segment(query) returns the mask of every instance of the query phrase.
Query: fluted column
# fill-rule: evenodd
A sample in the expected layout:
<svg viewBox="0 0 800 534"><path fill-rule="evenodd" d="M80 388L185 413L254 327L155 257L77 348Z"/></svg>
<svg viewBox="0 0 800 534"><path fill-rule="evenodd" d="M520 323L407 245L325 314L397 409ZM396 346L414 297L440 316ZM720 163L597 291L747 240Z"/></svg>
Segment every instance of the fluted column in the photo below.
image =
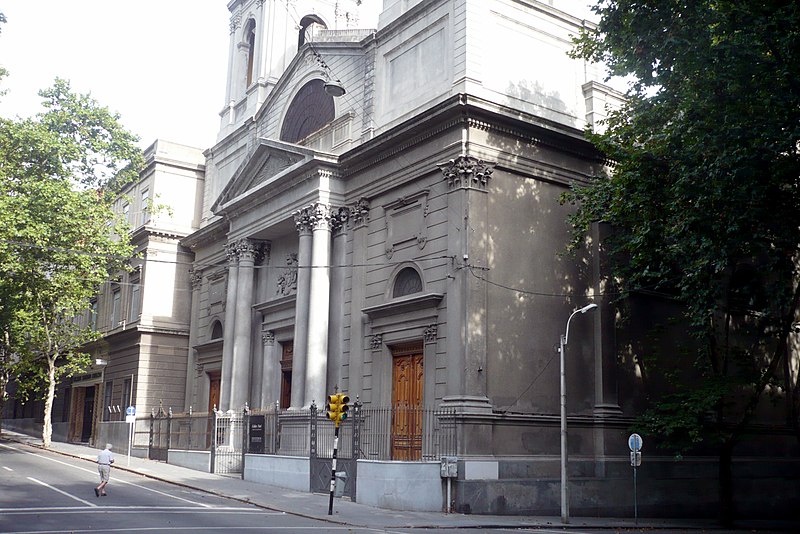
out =
<svg viewBox="0 0 800 534"><path fill-rule="evenodd" d="M238 280L238 251L235 243L229 243L226 247L226 252L228 263L228 274L226 294L225 320L223 330L223 341L222 366L220 392L220 404L219 409L226 411L230 408L233 361L235 308Z"/></svg>
<svg viewBox="0 0 800 534"><path fill-rule="evenodd" d="M314 400L320 405L326 396L326 386L328 357L327 353L328 345L330 293L331 229L332 212L329 205L316 202L313 212L313 230L308 335L305 394L303 406L310 406Z"/></svg>
<svg viewBox="0 0 800 534"><path fill-rule="evenodd" d="M229 408L238 412L250 398L251 356L252 315L254 276L254 267L256 259L260 252L260 245L244 238L238 244L239 257L237 294L236 301L233 357L233 366L230 403Z"/></svg>
<svg viewBox="0 0 800 534"><path fill-rule="evenodd" d="M311 208L307 207L300 210L294 214L295 223L299 233L297 285L295 308L295 321L292 372L291 397L291 408L302 408L305 396L305 378L307 347L310 282L310 269L312 249L312 231Z"/></svg>

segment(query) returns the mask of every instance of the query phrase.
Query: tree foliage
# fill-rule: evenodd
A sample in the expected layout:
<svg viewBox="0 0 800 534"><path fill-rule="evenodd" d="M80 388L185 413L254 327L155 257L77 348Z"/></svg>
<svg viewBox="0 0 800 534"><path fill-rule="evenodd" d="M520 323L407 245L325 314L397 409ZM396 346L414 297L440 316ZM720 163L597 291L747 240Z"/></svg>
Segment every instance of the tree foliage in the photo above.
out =
<svg viewBox="0 0 800 534"><path fill-rule="evenodd" d="M656 402L642 419L646 429L665 438L667 444L680 451L703 442L721 450L721 485L728 483L730 454L767 391L783 394L793 426L798 429L797 383L789 364L791 329L798 307L798 245L800 241L800 83L800 7L792 1L746 2L700 0L696 2L600 0L595 8L600 24L577 39L573 55L607 64L611 75L632 78L626 105L608 118L606 134L590 136L612 162L610 174L569 192L562 200L575 203L573 246L579 246L593 220L610 222L615 231L607 244L617 259L614 268L623 290L652 289L673 295L682 305L694 340L694 352L687 365L673 373L673 390ZM730 487L721 491L722 518L731 517Z"/></svg>
<svg viewBox="0 0 800 534"><path fill-rule="evenodd" d="M57 79L52 87L42 91L44 111L32 119L0 120L0 327L2 331L2 364L17 382L19 395L35 395L45 399L45 424L43 440L48 447L51 434L50 416L56 385L60 379L86 368L90 360L81 347L98 336L85 321L75 320L88 311L90 299L104 280L124 267L132 251L125 222L115 217L111 204L121 188L136 177L142 163L142 155L135 143L139 140L120 125L119 117L87 95L74 94L67 81Z"/></svg>

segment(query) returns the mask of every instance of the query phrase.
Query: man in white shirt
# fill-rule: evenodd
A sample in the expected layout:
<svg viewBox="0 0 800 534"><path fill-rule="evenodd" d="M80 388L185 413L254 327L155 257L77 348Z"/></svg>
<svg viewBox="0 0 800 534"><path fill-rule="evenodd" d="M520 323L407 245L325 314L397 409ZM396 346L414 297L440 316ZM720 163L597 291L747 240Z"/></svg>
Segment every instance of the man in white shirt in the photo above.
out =
<svg viewBox="0 0 800 534"><path fill-rule="evenodd" d="M110 466L114 463L114 458L111 452L112 444L106 444L105 449L99 453L97 460L101 483L96 487L94 489L96 496L106 496L105 488L109 480L110 472Z"/></svg>

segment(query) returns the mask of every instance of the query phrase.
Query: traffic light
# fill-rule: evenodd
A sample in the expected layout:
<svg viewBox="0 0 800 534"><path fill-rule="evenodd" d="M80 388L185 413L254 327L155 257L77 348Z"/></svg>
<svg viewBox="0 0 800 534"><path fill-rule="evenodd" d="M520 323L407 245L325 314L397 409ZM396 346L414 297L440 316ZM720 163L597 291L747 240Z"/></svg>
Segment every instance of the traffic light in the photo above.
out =
<svg viewBox="0 0 800 534"><path fill-rule="evenodd" d="M327 408L327 418L334 422L334 423L337 428L347 417L349 409L348 402L349 404L350 398L345 394L334 394L328 396Z"/></svg>

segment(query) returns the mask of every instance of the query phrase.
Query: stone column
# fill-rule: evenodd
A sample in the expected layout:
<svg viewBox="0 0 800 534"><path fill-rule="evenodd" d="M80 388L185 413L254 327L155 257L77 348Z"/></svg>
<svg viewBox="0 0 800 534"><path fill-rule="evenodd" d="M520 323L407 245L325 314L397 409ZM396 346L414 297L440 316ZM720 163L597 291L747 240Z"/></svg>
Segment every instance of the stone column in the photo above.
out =
<svg viewBox="0 0 800 534"><path fill-rule="evenodd" d="M254 267L256 258L260 253L260 245L244 238L238 243L239 263L239 271L236 298L232 377L230 403L228 408L238 412L243 408L245 403L250 401L251 355L252 319L252 310L254 291Z"/></svg>
<svg viewBox="0 0 800 534"><path fill-rule="evenodd" d="M223 329L223 340L222 363L220 393L220 410L226 411L230 408L233 361L235 308L238 280L238 251L235 243L229 243L226 247L226 252L228 263L228 275L226 293L225 318Z"/></svg>
<svg viewBox="0 0 800 534"><path fill-rule="evenodd" d="M332 269L330 273L331 286L330 291L329 332L327 382L331 388L338 387L340 391L345 391L342 381L342 369L344 346L343 336L345 311L344 304L344 287L346 275L346 233L345 229L349 218L349 207L340 207L334 210L331 220L331 229L333 237L331 261Z"/></svg>
<svg viewBox="0 0 800 534"><path fill-rule="evenodd" d="M315 203L313 213L313 229L308 334L305 395L303 406L308 407L314 400L320 406L326 397L326 387L327 371L330 292L331 230L331 221L332 215L330 205Z"/></svg>
<svg viewBox="0 0 800 534"><path fill-rule="evenodd" d="M197 371L196 367L197 355L195 348L194 348L197 343L197 321L199 313L200 290L202 286L202 272L192 269L189 273L192 290L191 295L190 322L188 346L185 398L184 403L184 409L188 411L196 397L196 379Z"/></svg>
<svg viewBox="0 0 800 534"><path fill-rule="evenodd" d="M364 349L365 339L365 317L361 311L364 306L365 292L365 268L367 253L367 238L370 206L367 198L361 198L350 208L350 217L353 228L353 255L351 271L350 340L349 348L350 354L348 373L348 393L353 400L358 396L363 397L363 370L365 353Z"/></svg>
<svg viewBox="0 0 800 534"><path fill-rule="evenodd" d="M259 405L262 410L274 405L279 398L280 393L279 389L281 368L280 367L280 352L276 349L275 336L273 331L262 331L261 336L263 355L263 363L261 379L262 388L260 401Z"/></svg>
<svg viewBox="0 0 800 534"><path fill-rule="evenodd" d="M490 165L473 157L463 155L439 166L448 185L448 254L455 258L455 264L452 272L453 280L448 289L447 324L448 355L447 396L444 400L473 411L492 410L487 396L487 341L486 284L472 273L482 273L487 264L486 239L488 232L488 185L492 172Z"/></svg>
<svg viewBox="0 0 800 534"><path fill-rule="evenodd" d="M604 242L610 233L610 225L606 223L593 223L591 227L593 286L594 302L598 304L598 309L594 315L595 398L594 414L600 416L623 415L618 401L616 346L614 338L615 326L615 310L610 295L614 291L609 262Z"/></svg>
<svg viewBox="0 0 800 534"><path fill-rule="evenodd" d="M302 408L305 396L305 377L306 371L310 279L311 275L310 271L312 247L312 230L311 207L305 207L294 214L295 223L299 233L297 285L295 308L295 321L292 372L291 397L291 408Z"/></svg>

